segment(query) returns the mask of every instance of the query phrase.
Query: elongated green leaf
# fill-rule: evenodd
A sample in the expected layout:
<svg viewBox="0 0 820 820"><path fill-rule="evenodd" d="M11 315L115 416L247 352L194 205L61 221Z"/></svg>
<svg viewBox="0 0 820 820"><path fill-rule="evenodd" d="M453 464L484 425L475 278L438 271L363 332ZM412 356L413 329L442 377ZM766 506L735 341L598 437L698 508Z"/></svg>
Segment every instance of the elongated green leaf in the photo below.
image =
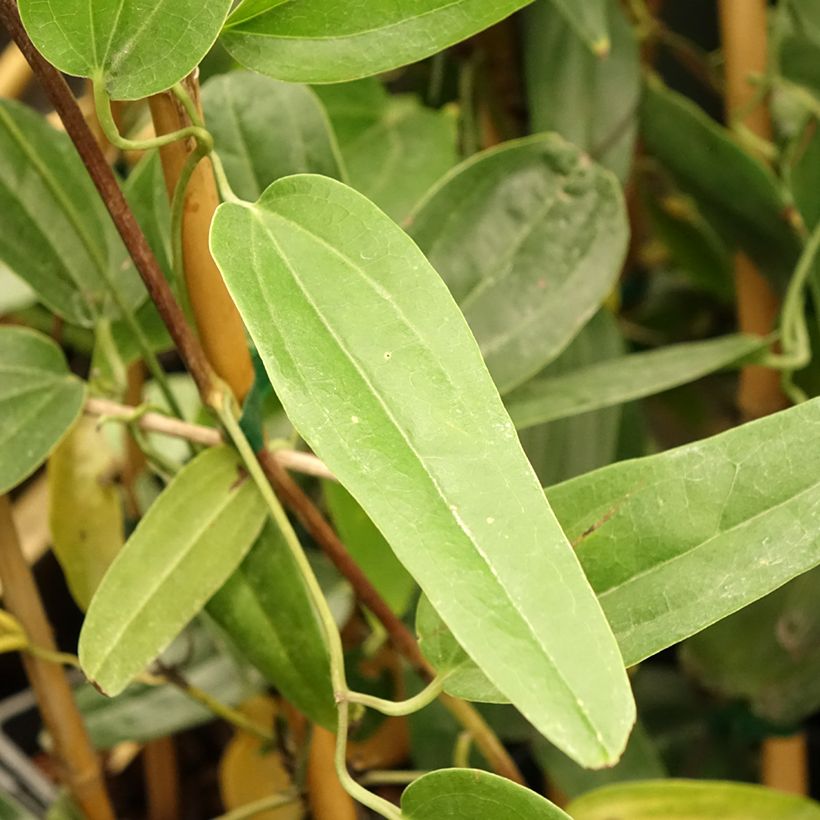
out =
<svg viewBox="0 0 820 820"><path fill-rule="evenodd" d="M820 173L820 119L814 118L807 123L805 131L796 148L789 156L789 162L784 170L791 193L809 232L820 222L820 193L815 185L810 184Z"/></svg>
<svg viewBox="0 0 820 820"><path fill-rule="evenodd" d="M313 721L333 730L336 724L336 709L330 678L329 658L320 624L315 614L302 576L279 530L269 521L254 546L238 568L207 605L207 612L223 629L241 652L285 698Z"/></svg>
<svg viewBox="0 0 820 820"><path fill-rule="evenodd" d="M17 327L0 327L0 495L14 487L34 471L63 437L81 412L85 397L85 387L82 381L71 374L61 350L48 338L34 331Z"/></svg>
<svg viewBox="0 0 820 820"><path fill-rule="evenodd" d="M640 65L637 40L633 30L617 0L597 0L591 3L572 1L539 0L525 10L524 41L525 75L530 115L530 126L533 131L555 131L590 154L624 181L628 176L634 150L641 85ZM572 32L567 10L598 16L597 32L582 43ZM612 36L612 49L606 56L597 56L590 51L588 43L595 39L603 43L608 25Z"/></svg>
<svg viewBox="0 0 820 820"><path fill-rule="evenodd" d="M548 497L571 541L590 531L577 546L577 553L613 627L628 666L700 630L765 595L820 562L820 540L817 524L820 513L820 482L813 467L815 445L820 458L820 443L806 433L820 423L820 400L815 400L710 438L654 456L616 464L549 489Z"/></svg>
<svg viewBox="0 0 820 820"><path fill-rule="evenodd" d="M616 457L622 414L621 406L614 406L518 431L522 445L542 485L546 486L560 482L612 463ZM573 339L564 351L535 378L556 377L590 365L624 355L625 345L616 320L608 309L602 307Z"/></svg>
<svg viewBox="0 0 820 820"><path fill-rule="evenodd" d="M440 279L418 249L394 223L360 195L340 183L318 176L296 176L275 182L255 205L225 204L218 209L211 232L212 250L284 407L299 432L359 502L470 653L489 673L493 681L541 731L581 763L594 766L617 759L635 714L617 648L580 569L537 484L464 320Z"/></svg>
<svg viewBox="0 0 820 820"><path fill-rule="evenodd" d="M477 339L490 372L502 394L523 383L557 356L598 308L616 281L626 247L628 232L620 188L614 176L590 162L585 155L556 135L540 135L508 143L477 155L456 168L425 199L412 218L410 233L447 283Z"/></svg>
<svg viewBox="0 0 820 820"><path fill-rule="evenodd" d="M352 556L382 597L397 614L402 615L406 612L416 588L415 582L395 556L386 540L352 496L339 483L327 481L323 483L324 496L334 524L341 538Z"/></svg>
<svg viewBox="0 0 820 820"><path fill-rule="evenodd" d="M118 99L138 99L167 89L190 73L206 54L217 37L231 5L229 0L139 0L19 0L20 14L31 39L43 55L60 70L76 76L102 78L110 95Z"/></svg>
<svg viewBox="0 0 820 820"><path fill-rule="evenodd" d="M799 243L788 222L789 205L774 175L764 164L741 149L726 129L711 120L701 109L681 95L666 88L654 77L646 83L641 114L641 131L648 151L660 160L684 189L693 195L710 220L718 223L722 230L762 265L765 273L782 278L790 275L799 251Z"/></svg>
<svg viewBox="0 0 820 820"><path fill-rule="evenodd" d="M633 354L586 367L556 377L536 378L506 396L505 404L517 429L522 429L541 423L617 404L651 395L694 380L727 366L747 360L749 356L763 349L765 342L758 338L738 334L706 341L677 344L651 351Z"/></svg>
<svg viewBox="0 0 820 820"><path fill-rule="evenodd" d="M341 148L349 176L350 184L374 202L396 221L402 221L432 185L457 163L456 145L457 139L456 118L452 110L435 111L425 107L411 94L389 97L375 122L341 143Z"/></svg>
<svg viewBox="0 0 820 820"><path fill-rule="evenodd" d="M565 17L566 21L597 58L604 58L608 55L610 48L610 42L608 26L608 0L585 0L581 3L570 0L550 0L558 12Z"/></svg>
<svg viewBox="0 0 820 820"><path fill-rule="evenodd" d="M820 708L820 613L816 604L820 596L820 569L813 569L759 601L716 624L685 643L681 654L687 669L704 685L729 697L748 699L755 713L772 722L788 726L797 724Z"/></svg>
<svg viewBox="0 0 820 820"><path fill-rule="evenodd" d="M410 784L402 795L402 816L410 820L442 820L446 818L454 820L569 820L568 815L544 798L532 791L501 777L476 769L446 769L429 773Z"/></svg>
<svg viewBox="0 0 820 820"><path fill-rule="evenodd" d="M342 147L356 139L379 122L384 116L391 98L383 84L376 76L345 83L317 85L313 89L320 99L332 123L337 139Z"/></svg>
<svg viewBox="0 0 820 820"><path fill-rule="evenodd" d="M0 263L0 318L14 312L31 307L37 300L36 294L22 279L14 274L6 267Z"/></svg>
<svg viewBox="0 0 820 820"><path fill-rule="evenodd" d="M754 785L715 781L658 780L605 787L575 800L568 808L574 820L653 820L660 818L667 820L820 820L820 805L806 798Z"/></svg>
<svg viewBox="0 0 820 820"><path fill-rule="evenodd" d="M92 742L97 749L109 749L125 741L142 743L157 738L167 736L214 720L213 713L171 684L156 686L133 684L118 696L112 698L102 695L91 684L86 683L74 690L74 697ZM162 655L162 661L166 666L178 668L188 682L213 696L222 703L235 706L262 688L262 681L258 676L250 675L225 651L217 647L203 628L190 628L178 637Z"/></svg>
<svg viewBox="0 0 820 820"><path fill-rule="evenodd" d="M112 281L128 308L136 307L145 297L145 291L132 266L96 191L69 138L51 127L39 114L16 102L3 100L0 104L0 212L0 260L31 286L46 305L69 322L85 326L92 326L98 316L114 316L118 313L106 280Z"/></svg>
<svg viewBox="0 0 820 820"><path fill-rule="evenodd" d="M532 1L528 0L415 0L401 4L386 0L370 0L366 3L351 4L340 0L302 0L298 3L284 3L280 0L246 0L230 15L221 40L233 56L246 67L285 81L319 83L343 82L383 72L427 57L490 26Z"/></svg>
<svg viewBox="0 0 820 820"><path fill-rule="evenodd" d="M819 399L713 437L654 456L615 464L547 489L547 495L566 534L577 546L577 554L609 620L628 667L696 633L757 600L820 563L820 538L817 523L820 512L820 483L814 470L813 438L805 433L820 423ZM475 667L467 662L435 612L427 611L417 621L422 647L435 646L427 658L450 673L444 686L452 695L497 701Z"/></svg>
<svg viewBox="0 0 820 820"><path fill-rule="evenodd" d="M70 432L55 449L48 462L49 508L49 524L54 552L60 563L72 595L80 608L86 610L94 592L106 571L125 541L122 503L115 479L117 472L116 456L112 452L105 436L97 427L97 420L87 416L79 418Z"/></svg>
<svg viewBox="0 0 820 820"><path fill-rule="evenodd" d="M85 675L109 695L116 695L166 647L237 567L257 536L265 517L265 504L229 447L220 447L205 451L190 463L175 478L149 510L114 561L91 602L80 637L79 656Z"/></svg>
<svg viewBox="0 0 820 820"><path fill-rule="evenodd" d="M325 112L311 89L305 86L286 83L246 72L232 72L213 78L202 87L202 99L208 128L214 136L215 144L231 184L238 196L248 200L256 200L268 185L277 179L291 174L311 172L342 179L339 152Z"/></svg>

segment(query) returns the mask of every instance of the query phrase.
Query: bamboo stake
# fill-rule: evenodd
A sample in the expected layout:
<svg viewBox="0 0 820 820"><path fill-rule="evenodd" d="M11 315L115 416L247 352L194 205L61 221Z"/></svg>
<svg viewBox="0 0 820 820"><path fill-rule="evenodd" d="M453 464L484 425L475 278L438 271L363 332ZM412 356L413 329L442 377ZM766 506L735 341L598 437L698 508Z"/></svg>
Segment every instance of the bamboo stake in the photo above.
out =
<svg viewBox="0 0 820 820"><path fill-rule="evenodd" d="M190 179L185 197L182 230L183 257L186 286L205 354L219 376L230 385L239 402L243 400L253 381L253 370L246 341L243 322L227 290L209 249L209 234L212 218L220 201L210 160L206 158L199 162ZM191 124L178 99L169 91L150 97L149 103L157 135L171 133ZM196 147L193 140L174 142L160 150L168 196L172 198L187 157ZM195 77L190 77L183 83L199 109L199 86Z"/></svg>
<svg viewBox="0 0 820 820"><path fill-rule="evenodd" d="M99 760L90 742L63 669L57 665L24 652L23 663L36 698L43 721L52 739L60 776L77 804L90 820L115 820L102 776ZM5 608L19 621L30 643L51 651L56 651L53 635L31 572L23 556L11 513L11 505L7 495L0 498L0 577L3 583Z"/></svg>
<svg viewBox="0 0 820 820"><path fill-rule="evenodd" d="M181 816L178 765L175 743L172 737L165 737L150 741L145 745L143 753L143 765L148 807L148 820L176 820Z"/></svg>
<svg viewBox="0 0 820 820"><path fill-rule="evenodd" d="M758 89L750 82L750 76L765 74L768 58L766 0L720 0L719 6L721 35L725 57L725 103L729 120L739 110L746 110L742 122L749 130L767 141L771 138L772 130L769 110L764 101L752 105ZM738 323L741 332L764 336L774 329L780 309L779 301L768 281L745 254L739 252L735 259ZM737 404L744 419L754 419L782 409L786 401L781 389L779 371L758 365L749 365L741 370Z"/></svg>

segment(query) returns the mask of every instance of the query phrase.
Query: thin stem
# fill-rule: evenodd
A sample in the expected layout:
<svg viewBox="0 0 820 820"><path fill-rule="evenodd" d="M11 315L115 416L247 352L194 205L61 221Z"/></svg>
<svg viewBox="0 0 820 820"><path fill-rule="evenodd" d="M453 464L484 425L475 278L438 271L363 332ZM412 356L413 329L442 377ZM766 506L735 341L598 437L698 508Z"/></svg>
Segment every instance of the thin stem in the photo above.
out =
<svg viewBox="0 0 820 820"><path fill-rule="evenodd" d="M356 703L376 710L385 715L399 717L409 715L419 711L437 699L443 691L443 678L437 677L413 697L400 701L393 701L380 698L363 693L350 691L347 695L347 700L352 703Z"/></svg>
<svg viewBox="0 0 820 820"><path fill-rule="evenodd" d="M453 765L458 768L469 768L470 764L470 754L472 746L473 738L470 732L464 731L458 735L453 752Z"/></svg>
<svg viewBox="0 0 820 820"><path fill-rule="evenodd" d="M105 90L103 81L99 78L94 78L92 83L94 100L98 120L105 136L112 145L125 151L143 151L163 147L177 141L192 138L209 152L213 145L213 139L210 133L205 129L195 125L189 126L167 134L144 140L134 140L123 137L119 131L111 110L109 98Z"/></svg>
<svg viewBox="0 0 820 820"><path fill-rule="evenodd" d="M234 192L229 182L221 159L216 151L211 151L209 155L212 165L214 176L220 196L223 201L237 204L244 202Z"/></svg>
<svg viewBox="0 0 820 820"><path fill-rule="evenodd" d="M398 785L407 785L430 772L426 770L374 770L365 773L358 779L362 785L369 786Z"/></svg>
<svg viewBox="0 0 820 820"><path fill-rule="evenodd" d="M185 292L185 277L183 239L183 226L186 192L191 178L198 164L205 154L199 146L187 156L174 189L171 206L172 273L179 293Z"/></svg>
<svg viewBox="0 0 820 820"><path fill-rule="evenodd" d="M259 814L289 805L296 802L300 799L299 794L295 792L289 792L270 796L247 804L239 808L219 816L215 820L247 820L254 817Z"/></svg>

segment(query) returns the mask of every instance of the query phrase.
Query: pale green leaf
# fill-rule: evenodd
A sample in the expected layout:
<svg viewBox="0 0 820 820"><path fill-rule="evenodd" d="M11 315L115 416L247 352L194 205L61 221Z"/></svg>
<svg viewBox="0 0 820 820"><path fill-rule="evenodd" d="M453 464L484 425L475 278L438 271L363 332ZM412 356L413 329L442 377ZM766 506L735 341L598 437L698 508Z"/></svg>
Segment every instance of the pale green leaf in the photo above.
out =
<svg viewBox="0 0 820 820"><path fill-rule="evenodd" d="M37 332L19 327L0 327L0 493L4 493L18 484L37 468L62 438L80 414L85 398L85 387L82 381L70 373L63 353L54 342Z"/></svg>
<svg viewBox="0 0 820 820"><path fill-rule="evenodd" d="M716 781L704 782L681 780L658 780L604 787L574 800L568 808L574 820L698 820L820 820L820 805L802 796L793 795L755 785Z"/></svg>
<svg viewBox="0 0 820 820"><path fill-rule="evenodd" d="M748 699L755 713L769 721L784 726L796 725L820 708L820 612L816 603L820 598L820 569L815 568L764 598L716 624L684 643L681 653L686 669L706 687L729 697Z"/></svg>
<svg viewBox="0 0 820 820"><path fill-rule="evenodd" d="M340 146L345 146L378 123L383 118L391 97L381 81L376 76L345 83L317 85L313 88L322 103L331 121Z"/></svg>
<svg viewBox="0 0 820 820"><path fill-rule="evenodd" d="M218 209L211 232L211 248L285 409L297 429L362 506L473 657L490 672L493 681L541 731L580 762L594 767L618 758L635 714L618 651L596 602L516 440L515 433L462 316L438 276L411 240L368 200L340 183L319 176L295 176L275 182L255 205L226 203ZM597 674L588 675L593 658Z"/></svg>
<svg viewBox="0 0 820 820"><path fill-rule="evenodd" d="M305 86L281 82L246 72L233 72L210 79L202 88L202 99L207 126L214 137L216 147L231 185L239 197L249 200L256 200L268 185L277 179L291 174L312 172L341 179L343 175L337 146L325 112L311 89Z"/></svg>
<svg viewBox="0 0 820 820"><path fill-rule="evenodd" d="M633 30L617 0L587 3L538 0L524 11L525 24L522 28L524 43L525 76L530 116L530 126L533 131L554 131L589 154L625 182L633 160L641 85L640 65L637 40ZM613 39L611 52L603 57L594 55L572 32L561 6L587 13L588 8L600 14L605 29L608 20Z"/></svg>
<svg viewBox="0 0 820 820"><path fill-rule="evenodd" d="M0 104L0 213L0 258L14 273L27 282L49 308L72 324L91 327L100 316L115 317L119 312L112 299L111 290L115 286L127 308L135 308L145 297L144 287L127 259L127 254L93 185L69 138L49 125L42 116L17 102L4 100Z"/></svg>
<svg viewBox="0 0 820 820"><path fill-rule="evenodd" d="M577 554L609 620L628 667L708 627L820 564L820 483L812 466L820 451L809 431L820 425L820 403L818 399L704 440L653 456L615 464L547 489L547 495L565 532L576 545ZM418 622L422 648L434 640L437 658L459 658L444 686L451 694L471 696L488 691L474 665L467 664L436 614L427 612Z"/></svg>
<svg viewBox="0 0 820 820"><path fill-rule="evenodd" d="M799 252L799 241L788 221L790 206L777 179L767 166L740 147L729 131L710 119L706 113L685 97L668 89L656 78L650 77L645 87L641 109L641 132L648 152L655 157L671 172L682 188L694 197L707 218L729 239L737 243L762 265L764 273L782 278L790 275Z"/></svg>
<svg viewBox="0 0 820 820"><path fill-rule="evenodd" d="M21 18L32 40L42 54L60 70L75 76L103 78L109 95L117 99L138 99L165 90L181 80L197 66L215 41L231 6L230 0L140 0L19 0Z"/></svg>
<svg viewBox="0 0 820 820"><path fill-rule="evenodd" d="M401 802L402 816L410 820L570 820L569 816L549 801L532 791L499 776L475 769L445 769L432 772L411 783L404 791Z"/></svg>
<svg viewBox="0 0 820 820"><path fill-rule="evenodd" d="M244 66L279 79L292 82L329 83L348 81L383 72L425 58L490 26L528 4L532 0L412 0L399 4L391 0L369 0L352 3L341 0L300 0L296 3L279 0L246 0L230 15L221 38L226 48Z"/></svg>
<svg viewBox="0 0 820 820"><path fill-rule="evenodd" d="M324 481L323 485L324 495L333 523L348 551L382 597L399 616L407 611L416 588L415 582L396 557L384 537L352 496L338 482Z"/></svg>
<svg viewBox="0 0 820 820"><path fill-rule="evenodd" d="M333 730L336 724L336 710L330 678L329 658L321 627L315 614L302 576L279 530L269 521L254 546L234 573L208 603L207 612L218 623L241 652L287 700L313 721Z"/></svg>
<svg viewBox="0 0 820 820"><path fill-rule="evenodd" d="M411 219L410 233L448 285L478 341L485 361L502 395L533 376L560 353L596 311L617 281L627 244L628 230L620 186L615 178L557 135L539 135L507 143L474 156L456 168L429 193Z"/></svg>
<svg viewBox="0 0 820 820"><path fill-rule="evenodd" d="M765 347L765 342L759 338L737 334L711 340L670 345L656 350L629 355L580 368L555 377L539 377L528 382L505 397L505 405L518 430L546 422L652 395L692 381L722 368L742 363Z"/></svg>
<svg viewBox="0 0 820 820"><path fill-rule="evenodd" d="M16 311L30 307L37 301L37 297L33 290L20 278L7 269L4 265L0 264L0 317L4 317Z"/></svg>
<svg viewBox="0 0 820 820"><path fill-rule="evenodd" d="M62 568L72 596L82 610L86 610L97 586L125 540L122 502L116 478L118 471L117 460L103 432L98 427L98 420L89 416L81 416L71 431L55 449L48 461L49 523L53 550Z"/></svg>
<svg viewBox="0 0 820 820"><path fill-rule="evenodd" d="M85 675L109 695L116 695L160 653L186 625L230 575L249 550L265 519L265 504L230 448L217 446L197 456L175 478L149 510L114 561L92 599L80 636L79 656Z"/></svg>

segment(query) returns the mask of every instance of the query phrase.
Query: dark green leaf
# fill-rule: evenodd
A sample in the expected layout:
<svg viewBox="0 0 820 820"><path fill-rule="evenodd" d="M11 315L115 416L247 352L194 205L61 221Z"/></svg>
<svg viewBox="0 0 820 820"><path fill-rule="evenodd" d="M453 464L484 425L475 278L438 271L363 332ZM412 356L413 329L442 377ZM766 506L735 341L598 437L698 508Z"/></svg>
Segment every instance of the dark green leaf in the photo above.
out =
<svg viewBox="0 0 820 820"><path fill-rule="evenodd" d="M0 327L0 493L4 493L18 484L36 469L63 437L80 414L85 398L85 384L70 373L63 354L57 345L40 333L19 327Z"/></svg>
<svg viewBox="0 0 820 820"><path fill-rule="evenodd" d="M759 338L738 334L705 341L684 343L604 361L554 377L537 377L505 396L505 404L517 429L522 429L546 422L652 395L694 380L725 367L746 361L764 348L765 342Z"/></svg>
<svg viewBox="0 0 820 820"><path fill-rule="evenodd" d="M0 213L0 260L29 284L48 307L71 323L91 327L100 316L112 317L120 313L112 300L111 287L115 287L127 308L134 309L145 297L145 289L127 259L126 252L94 187L69 138L48 125L40 115L17 102L2 100L0 104Z"/></svg>
<svg viewBox="0 0 820 820"><path fill-rule="evenodd" d="M599 307L617 280L629 235L618 181L557 135L540 135L508 143L477 155L454 169L425 199L411 219L411 234L447 283L477 339L490 372L502 394L523 383L557 356Z"/></svg>
<svg viewBox="0 0 820 820"><path fill-rule="evenodd" d="M682 780L659 780L605 787L575 800L568 808L574 820L689 820L820 820L820 805L806 798L754 785L724 782L702 782Z"/></svg>
<svg viewBox="0 0 820 820"><path fill-rule="evenodd" d="M207 605L207 612L222 628L241 652L285 698L313 721L333 730L336 723L336 710L330 679L329 659L321 628L313 609L304 581L280 532L268 521L254 546L238 568Z"/></svg>
<svg viewBox="0 0 820 820"><path fill-rule="evenodd" d="M359 502L472 656L490 672L493 682L553 741L582 763L595 766L617 759L634 716L620 657L595 600L515 438L515 433L463 318L438 276L411 240L368 200L338 182L319 176L296 176L275 182L255 205L223 204L217 212L211 234L212 251L263 360L274 388L295 427ZM596 676L587 674L591 658L595 658Z"/></svg>
<svg viewBox="0 0 820 820"><path fill-rule="evenodd" d="M232 573L252 545L265 519L265 504L229 447L215 447L197 456L175 478L149 510L114 561L92 599L79 640L79 657L86 676L109 695L116 695L166 647Z"/></svg>
<svg viewBox="0 0 820 820"><path fill-rule="evenodd" d="M60 70L76 76L103 78L109 95L118 99L138 99L165 90L183 78L195 68L214 43L231 6L230 0L140 0L19 0L20 13L30 37L41 53Z"/></svg>
<svg viewBox="0 0 820 820"><path fill-rule="evenodd" d="M256 200L270 183L281 177L292 174L314 172L339 179L343 178L338 149L325 112L311 89L305 86L286 83L246 72L232 72L213 78L202 87L202 99L208 128L214 136L215 146L224 164L228 179L238 196L251 201Z"/></svg>
<svg viewBox="0 0 820 820"><path fill-rule="evenodd" d="M555 131L611 170L623 181L627 178L633 157L641 86L640 64L637 39L617 0L597 0L593 3L549 0L538 0L523 13L525 75L530 113L530 126L532 131ZM612 37L612 48L606 56L596 56L572 34L570 22L565 17L567 9L588 13L591 9L600 19L598 39L604 36L608 22Z"/></svg>
<svg viewBox="0 0 820 820"><path fill-rule="evenodd" d="M301 0L298 4L272 0L246 0L230 15L222 37L223 43L238 61L247 67L278 79L293 82L330 83L352 80L386 71L427 57L492 25L527 4L530 0L415 0L411 3L397 4L391 0L370 0L365 4L352 5L338 0Z"/></svg>
<svg viewBox="0 0 820 820"><path fill-rule="evenodd" d="M410 784L403 793L401 802L402 816L410 820L489 820L571 820L566 814L553 804L534 792L499 776L475 769L444 769L427 774Z"/></svg>

